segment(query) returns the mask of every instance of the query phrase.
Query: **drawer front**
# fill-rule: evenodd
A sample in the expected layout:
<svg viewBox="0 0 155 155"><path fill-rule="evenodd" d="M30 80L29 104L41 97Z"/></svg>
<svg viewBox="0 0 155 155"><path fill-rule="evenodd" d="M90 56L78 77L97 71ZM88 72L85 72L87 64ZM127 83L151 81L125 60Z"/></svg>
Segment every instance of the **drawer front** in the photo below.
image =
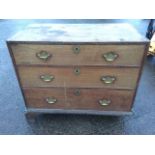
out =
<svg viewBox="0 0 155 155"><path fill-rule="evenodd" d="M81 88L68 89L65 91L62 89L55 88L49 89L41 88L35 89L37 88L34 88L30 89L24 89L26 101L27 101L27 107L31 108L35 108L56 109L74 109L89 110L118 111L130 111L131 109L132 100L134 92L132 91L109 90L101 89L79 89ZM49 103L45 100L50 97L57 99L58 100L54 103ZM77 96L77 91L79 91L79 93Z"/></svg>
<svg viewBox="0 0 155 155"><path fill-rule="evenodd" d="M43 45L21 44L16 44L18 45L12 44L11 47L17 64L30 65L46 65L65 66L63 65L70 66L76 66L74 65L87 66L91 65L96 66L140 66L141 62L144 52L145 45L77 45Z"/></svg>
<svg viewBox="0 0 155 155"><path fill-rule="evenodd" d="M60 108L64 108L66 107L65 102L65 92L63 88L59 89L61 88L53 88L55 89L50 88L46 89L47 88L40 88L42 89L36 88L32 88L30 89L24 89L25 98L27 102L26 101L26 106L30 108L54 108L58 109Z"/></svg>
<svg viewBox="0 0 155 155"><path fill-rule="evenodd" d="M88 109L93 110L91 109L98 110L102 110L119 111L129 111L131 110L131 106L134 93L134 91L123 90L116 90L98 89L89 89L73 88L71 89L67 89L67 105L73 109Z"/></svg>
<svg viewBox="0 0 155 155"><path fill-rule="evenodd" d="M19 74L23 87L65 87L63 88L70 87L94 88L98 88L125 89L135 89L139 71L139 68L113 68L93 67L82 67L78 68L70 67L30 67L21 66L19 67L18 68Z"/></svg>

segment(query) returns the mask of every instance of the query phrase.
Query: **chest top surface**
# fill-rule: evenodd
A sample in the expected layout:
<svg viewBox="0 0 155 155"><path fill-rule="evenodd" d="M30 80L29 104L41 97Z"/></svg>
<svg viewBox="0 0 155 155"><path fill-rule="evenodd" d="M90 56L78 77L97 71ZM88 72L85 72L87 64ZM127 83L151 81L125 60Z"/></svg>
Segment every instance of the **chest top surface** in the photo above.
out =
<svg viewBox="0 0 155 155"><path fill-rule="evenodd" d="M62 42L60 43L67 42L73 43L80 42L89 42L87 43L96 42L100 43L113 42L142 42L148 42L148 41L145 37L138 33L136 29L130 25L125 23L117 24L33 24L29 25L9 39L7 40L9 41L34 42Z"/></svg>

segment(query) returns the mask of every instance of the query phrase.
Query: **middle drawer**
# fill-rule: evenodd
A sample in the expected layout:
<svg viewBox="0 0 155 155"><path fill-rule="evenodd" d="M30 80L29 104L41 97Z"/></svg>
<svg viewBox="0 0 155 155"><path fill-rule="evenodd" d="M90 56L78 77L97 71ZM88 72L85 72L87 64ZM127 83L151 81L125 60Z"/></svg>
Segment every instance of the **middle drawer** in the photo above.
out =
<svg viewBox="0 0 155 155"><path fill-rule="evenodd" d="M69 87L90 88L101 88L122 89L135 89L138 76L139 72L139 68L114 68L94 67L77 67L79 68L73 67L34 67L18 66L18 70L22 86L25 87Z"/></svg>

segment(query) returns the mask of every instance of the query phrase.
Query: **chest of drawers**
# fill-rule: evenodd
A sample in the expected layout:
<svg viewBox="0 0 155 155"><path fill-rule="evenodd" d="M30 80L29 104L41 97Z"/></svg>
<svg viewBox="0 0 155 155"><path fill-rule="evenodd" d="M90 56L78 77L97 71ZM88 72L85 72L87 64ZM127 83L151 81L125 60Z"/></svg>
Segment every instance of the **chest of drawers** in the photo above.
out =
<svg viewBox="0 0 155 155"><path fill-rule="evenodd" d="M26 107L28 112L55 113L73 113L94 114L113 115L130 114L132 108L143 64L143 61L146 49L148 45L148 41L142 36L131 26L127 24L32 24L8 40L7 43L14 65L25 102Z"/></svg>

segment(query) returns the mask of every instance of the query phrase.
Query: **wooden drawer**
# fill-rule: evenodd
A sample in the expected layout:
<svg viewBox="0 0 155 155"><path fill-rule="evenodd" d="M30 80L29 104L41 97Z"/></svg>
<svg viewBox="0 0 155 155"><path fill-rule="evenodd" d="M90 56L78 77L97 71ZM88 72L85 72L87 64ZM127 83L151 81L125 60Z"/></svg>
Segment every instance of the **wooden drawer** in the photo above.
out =
<svg viewBox="0 0 155 155"><path fill-rule="evenodd" d="M37 108L59 108L61 109L66 107L65 102L65 92L63 88L59 89L61 88L53 88L55 89L50 88L46 89L48 88L41 88L43 89L36 88L38 89L34 88L36 89L24 89L25 98L27 102L26 101L26 106L30 108L34 107ZM53 99L53 105L52 103L47 103L50 102L50 99ZM55 101L56 103L55 105L54 103ZM55 98L56 100L56 101L54 100Z"/></svg>
<svg viewBox="0 0 155 155"><path fill-rule="evenodd" d="M134 92L132 91L109 90L101 89L78 89L76 88L72 89L68 89L64 92L63 89L53 88L51 89L39 88L38 89L34 88L32 89L24 89L25 95L27 102L27 107L31 108L35 108L56 109L72 109L91 110L120 111L130 111L131 109L131 105L133 97ZM51 104L52 103L47 103L46 98L49 98L47 97L52 97L58 100L55 103ZM77 90L81 93L77 95L76 93Z"/></svg>
<svg viewBox="0 0 155 155"><path fill-rule="evenodd" d="M11 46L15 59L17 65L42 65L63 66L78 66L76 65L85 66L136 66L140 66L141 62L144 52L145 45L78 45L80 46L74 45L51 45L19 44L12 44ZM39 52L44 51L48 52L49 56L49 57L46 61L41 59L37 56L37 53L41 53ZM106 55L111 53L112 50L116 55ZM78 48L76 51L76 47ZM113 58L111 57L114 56ZM113 61L111 60L114 59Z"/></svg>
<svg viewBox="0 0 155 155"><path fill-rule="evenodd" d="M93 67L82 67L78 68L80 73L78 75L76 74L77 68L69 67L29 67L22 66L18 67L19 74L23 87L64 87L64 88L68 87L97 88L101 88L122 89L135 89L138 76L139 72L139 68L113 68ZM55 77L49 82L45 82L46 78L42 79L40 78L42 77L46 77L46 75L47 75ZM101 81L101 77L102 79L104 81ZM108 81L109 84L107 84Z"/></svg>
<svg viewBox="0 0 155 155"><path fill-rule="evenodd" d="M121 90L116 90L98 89L83 89L78 88L74 89L67 89L67 105L73 109L88 109L101 110L120 111L130 111L131 109L131 105L134 92L135 91Z"/></svg>

